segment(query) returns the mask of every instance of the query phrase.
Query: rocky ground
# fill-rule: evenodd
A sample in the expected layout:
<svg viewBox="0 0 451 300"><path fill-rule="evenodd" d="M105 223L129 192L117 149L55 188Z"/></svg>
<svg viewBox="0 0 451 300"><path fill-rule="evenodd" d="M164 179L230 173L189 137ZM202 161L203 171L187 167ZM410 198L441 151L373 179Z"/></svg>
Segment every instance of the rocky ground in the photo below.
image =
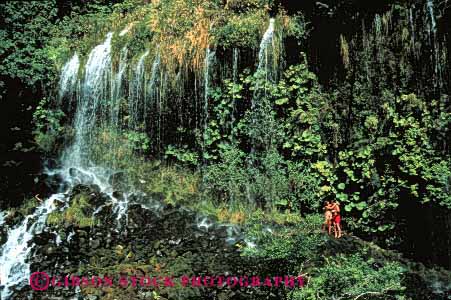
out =
<svg viewBox="0 0 451 300"><path fill-rule="evenodd" d="M31 272L45 272L50 276L83 276L90 279L94 276L115 278L114 286L95 287L91 284L82 285L80 289L73 287L52 287L52 282L46 291L33 291L29 285L16 292L16 299L27 299L30 294L32 299L87 299L91 300L108 299L280 299L288 290L283 287L251 287L230 286L226 283L224 287L192 287L192 276L249 276L258 275L263 279L267 276L286 275L284 265L241 256L239 245L245 245L242 236L237 227L218 224L201 218L193 212L179 207L166 206L142 196L133 200L139 203L130 206L126 219L117 220L111 204L106 204L91 220L89 216L94 214L94 208L103 205L107 199L94 187L79 185L73 189L70 199L69 206L49 216L47 229L33 238L35 245L31 259ZM147 276L159 278L160 287L146 286L147 279L139 283L139 279ZM174 286L164 286L165 276L174 276ZM128 278L129 284L118 285L121 277ZM189 282L183 288L181 278L189 278ZM133 286L133 276L138 277L136 287ZM66 212L73 211L73 216ZM54 286L60 280L56 279Z"/></svg>
<svg viewBox="0 0 451 300"><path fill-rule="evenodd" d="M34 246L30 258L31 272L44 272L50 276L46 291L35 291L29 284L16 291L13 299L32 299L53 300L80 299L97 300L132 299L284 299L290 290L281 283L279 287L275 287L274 277L286 275L298 276L298 274L288 274L292 269L287 261L243 256L242 249L246 244L242 230L237 226L221 224L184 208L162 204L158 195L132 197L126 216L119 220L114 212L114 206L106 195L93 185L78 185L72 189L68 203L56 202L59 208L48 216L46 229L32 239ZM346 236L339 240L325 238L326 242L321 246L316 257L311 258L312 265L306 267L314 270L324 257L359 252L363 248L368 249L368 256L375 260L375 267L388 261L400 261L407 269L403 283L412 299L448 300L451 293L451 277L449 271L428 269L422 264L410 262L397 253L385 250L352 236ZM225 280L234 276L259 276L262 280L259 287L244 287ZM6 241L7 230L19 222L23 215L17 212L6 217L0 233L0 245ZM211 276L224 276L224 286L220 286L218 277L210 287L191 281L194 276L202 277ZM90 280L94 275L101 283L83 282L83 277ZM271 287L263 281L266 277L272 278ZM71 280L79 277L82 284L73 284ZM112 284L102 281L105 277L113 280ZM116 191L116 196L120 198L122 193ZM65 276L70 276L66 284L64 280ZM174 277L167 282L164 277Z"/></svg>

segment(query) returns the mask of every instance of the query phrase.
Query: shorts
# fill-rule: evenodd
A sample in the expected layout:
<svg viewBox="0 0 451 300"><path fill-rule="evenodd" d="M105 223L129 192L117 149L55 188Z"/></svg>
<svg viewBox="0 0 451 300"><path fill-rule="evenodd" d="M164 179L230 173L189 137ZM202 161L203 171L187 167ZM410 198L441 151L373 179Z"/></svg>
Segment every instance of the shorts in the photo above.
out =
<svg viewBox="0 0 451 300"><path fill-rule="evenodd" d="M340 224L341 220L341 216L340 215L336 215L333 219L334 223L339 224Z"/></svg>

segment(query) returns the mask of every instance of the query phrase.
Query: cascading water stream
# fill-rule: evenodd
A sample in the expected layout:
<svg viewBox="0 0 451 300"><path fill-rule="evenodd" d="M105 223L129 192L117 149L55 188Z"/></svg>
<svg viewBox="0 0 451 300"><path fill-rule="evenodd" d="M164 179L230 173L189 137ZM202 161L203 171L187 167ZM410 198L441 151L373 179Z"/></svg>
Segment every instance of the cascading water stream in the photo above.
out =
<svg viewBox="0 0 451 300"><path fill-rule="evenodd" d="M233 82L235 85L238 81L238 70L239 51L236 47L235 49L234 47L232 57L233 64L232 71L232 76ZM235 94L233 94L233 105L231 119L232 139L234 138L234 133L233 128L235 124L236 103L235 98Z"/></svg>
<svg viewBox="0 0 451 300"><path fill-rule="evenodd" d="M128 66L127 61L128 50L125 46L121 51L120 55L120 59L117 73L115 77L114 84L114 90L113 99L114 103L112 104L111 119L112 124L117 127L119 126L119 122L120 102L123 95L123 83L124 75L126 71Z"/></svg>
<svg viewBox="0 0 451 300"><path fill-rule="evenodd" d="M5 220L5 213L2 211L0 211L0 226L2 226L4 224Z"/></svg>
<svg viewBox="0 0 451 300"><path fill-rule="evenodd" d="M159 96L160 91L159 88L160 66L160 54L158 53L155 57L152 66L150 78L147 88L147 94L145 98L144 109L144 116L146 116L145 121L147 121L147 116L151 113L148 108L155 109L157 116L157 123L155 132L154 136L156 140L157 148L160 149L161 137L161 99ZM146 122L146 129L148 125Z"/></svg>
<svg viewBox="0 0 451 300"><path fill-rule="evenodd" d="M75 134L74 143L65 152L62 160L66 168L77 167L87 168L91 164L90 159L91 150L89 145L92 145L96 130L98 125L102 125L97 122L98 116L104 115L109 112L105 110L105 100L109 98L110 83L111 75L111 45L112 33L108 33L107 37L104 43L95 47L91 52L85 67L85 75L81 93L77 104L77 108L73 125L75 130Z"/></svg>
<svg viewBox="0 0 451 300"><path fill-rule="evenodd" d="M203 106L204 114L204 133L206 132L208 125L209 114L208 107L209 87L209 82L210 78L209 74L210 68L210 49L208 48L207 47L206 51L204 67L204 108Z"/></svg>
<svg viewBox="0 0 451 300"><path fill-rule="evenodd" d="M0 299L5 300L10 299L13 291L12 287L20 287L27 283L27 281L30 276L30 266L27 260L33 246L28 246L34 235L40 232L45 228L47 216L56 209L55 201L57 200L65 202L65 194L54 194L40 205L36 209L33 214L26 216L24 220L17 226L8 231L8 239L5 244L1 247L0 266L0 285L1 289L0 294Z"/></svg>
<svg viewBox="0 0 451 300"><path fill-rule="evenodd" d="M133 81L131 82L132 87L129 94L129 105L130 125L129 127L135 130L139 129L143 120L145 116L141 116L142 109L140 110L144 105L143 101L146 97L145 92L146 94L145 85L145 68L144 64L145 62L145 58L150 54L148 49L140 58L138 62L134 71Z"/></svg>
<svg viewBox="0 0 451 300"><path fill-rule="evenodd" d="M62 70L59 85L59 100L61 101L66 94L72 93L75 89L78 76L78 72L80 63L78 55L75 53L71 59L64 65Z"/></svg>
<svg viewBox="0 0 451 300"><path fill-rule="evenodd" d="M269 22L269 26L264 34L260 44L258 58L259 62L258 63L258 67L257 71L265 70L266 79L269 74L270 70L269 69L269 50L270 50L273 39L275 27L275 19L271 18Z"/></svg>
<svg viewBox="0 0 451 300"><path fill-rule="evenodd" d="M94 48L89 55L85 68L84 80L78 95L77 108L74 119L75 138L74 143L67 147L61 158L62 168L48 171L48 176L59 174L63 181L62 185L67 188L66 192L54 194L37 206L33 214L26 216L22 222L8 231L8 239L1 249L0 264L0 274L1 300L10 300L14 287L20 288L27 283L30 273L30 266L27 260L33 248L33 244L29 245L35 235L43 230L46 225L47 216L57 208L55 200L66 204L69 200L69 192L76 184L93 184L98 186L102 192L106 193L114 204L118 220L122 218L126 211L128 203L128 194L124 193L120 199L113 196L114 192L109 179L113 171L100 166L96 166L93 162L91 147L96 141L95 131L100 124L112 126L109 116L111 112L109 105L105 101L111 93L112 88L111 63L111 43L112 33L109 33L104 43ZM59 96L63 97L76 85L79 63L76 53L62 69L59 92Z"/></svg>
<svg viewBox="0 0 451 300"><path fill-rule="evenodd" d="M442 63L440 57L440 48L437 36L437 24L433 0L428 0L426 4L426 8L428 16L427 21L429 23L428 28L428 32L430 45L433 50L433 55L432 60L434 63L434 72L435 76L434 85L436 87L442 87Z"/></svg>
<svg viewBox="0 0 451 300"><path fill-rule="evenodd" d="M207 142L207 138L206 133L208 128L209 112L209 103L210 81L210 71L211 65L215 55L215 52L210 50L208 47L206 50L206 52L204 64L204 85L203 118L203 125L204 139L203 146L205 150L205 147Z"/></svg>
<svg viewBox="0 0 451 300"><path fill-rule="evenodd" d="M251 110L255 111L257 107L257 101L261 96L265 97L266 91L266 85L268 80L271 73L270 67L270 63L269 59L271 55L271 50L273 50L272 46L275 27L275 18L270 18L268 27L264 34L260 43L258 58L258 66L255 74L257 78L264 76L265 82L263 87L260 86L257 81L253 95L251 99ZM249 165L254 165L255 141L252 137L250 143L251 143L250 156L248 162ZM255 203L251 188L248 183L246 187L246 192L249 203ZM254 113L252 116L252 126L257 126L257 121ZM262 94L262 87L264 92Z"/></svg>
<svg viewBox="0 0 451 300"><path fill-rule="evenodd" d="M264 34L260 44L259 52L258 57L258 66L256 72L257 76L264 75L265 77L265 90L266 88L266 84L271 74L270 61L269 61L271 54L271 50L273 49L272 45L275 27L275 19L271 18L269 22L269 26ZM251 108L254 109L255 107L257 98L261 88L257 84L251 103Z"/></svg>

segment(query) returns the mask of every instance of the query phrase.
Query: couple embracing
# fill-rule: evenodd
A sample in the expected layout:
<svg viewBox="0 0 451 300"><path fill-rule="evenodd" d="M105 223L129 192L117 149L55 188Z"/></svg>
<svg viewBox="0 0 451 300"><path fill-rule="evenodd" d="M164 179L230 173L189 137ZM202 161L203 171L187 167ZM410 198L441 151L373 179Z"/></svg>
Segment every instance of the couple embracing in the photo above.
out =
<svg viewBox="0 0 451 300"><path fill-rule="evenodd" d="M323 230L326 230L326 227L329 235L331 234L332 226L333 225L334 234L335 238L341 238L342 234L341 229L341 224L340 205L338 201L334 200L330 201L325 201L325 206L323 207L324 211L325 221L323 225Z"/></svg>

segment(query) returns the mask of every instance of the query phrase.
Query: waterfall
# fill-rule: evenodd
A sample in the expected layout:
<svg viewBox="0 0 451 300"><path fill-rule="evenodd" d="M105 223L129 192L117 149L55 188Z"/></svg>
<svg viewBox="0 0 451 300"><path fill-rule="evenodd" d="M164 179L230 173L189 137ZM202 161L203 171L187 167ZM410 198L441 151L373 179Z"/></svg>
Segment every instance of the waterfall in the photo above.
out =
<svg viewBox="0 0 451 300"><path fill-rule="evenodd" d="M0 266L0 284L3 288L0 292L0 299L6 300L11 297L13 287L21 287L27 284L30 274L30 264L26 261L32 249L28 244L36 234L41 232L45 227L47 217L56 207L55 200L65 201L64 194L55 194L37 207L33 214L26 216L24 220L16 227L8 231L8 241L1 247Z"/></svg>
<svg viewBox="0 0 451 300"><path fill-rule="evenodd" d="M234 47L232 56L233 55L232 59L233 61L232 74L233 82L236 83L238 79L238 67L239 51L236 47L235 49Z"/></svg>
<svg viewBox="0 0 451 300"><path fill-rule="evenodd" d="M382 62L384 58L383 56L383 52L381 50L384 38L382 31L382 20L380 15L376 13L374 21L374 26L376 45L377 57L380 62Z"/></svg>
<svg viewBox="0 0 451 300"><path fill-rule="evenodd" d="M269 22L269 26L264 34L260 44L258 59L258 66L256 74L259 76L264 73L265 79L265 89L266 87L266 83L271 77L271 67L270 60L274 54L270 51L273 49L273 43L274 29L275 19L271 18ZM251 102L251 108L254 109L255 107L255 101L258 95L260 88L261 87L257 86L254 92Z"/></svg>
<svg viewBox="0 0 451 300"><path fill-rule="evenodd" d="M161 138L161 99L159 96L159 88L160 66L160 54L158 53L155 57L152 66L150 78L147 89L147 95L145 99L144 108L144 115L146 116L145 120L147 120L147 116L154 111L153 110L149 112L148 109L151 108L155 108L155 110L158 115L157 120L159 120L155 131L150 125L150 130L156 140L157 146L159 150ZM146 129L148 124L146 122Z"/></svg>
<svg viewBox="0 0 451 300"><path fill-rule="evenodd" d="M432 0L428 0L427 3L427 9L429 14L430 20L430 32L435 35L436 33L436 22L434 10L434 4Z"/></svg>
<svg viewBox="0 0 451 300"><path fill-rule="evenodd" d="M415 29L415 22L414 18L413 9L411 6L409 9L408 17L408 21L410 26L411 34L411 41L412 49L414 50L414 54L416 52L415 49L415 40L416 36Z"/></svg>
<svg viewBox="0 0 451 300"><path fill-rule="evenodd" d="M26 216L22 222L8 231L8 239L1 249L0 264L1 299L6 300L11 297L13 286L21 287L28 281L30 274L30 265L26 261L34 245L29 245L35 234L39 233L45 228L48 215L56 209L55 201L68 202L70 188L80 183L88 183L97 184L101 189L111 195L113 191L109 188L107 179L110 172L98 167L88 168L90 162L89 151L96 124L96 119L98 115L104 116L108 115L105 101L110 95L111 52L110 48L112 33L109 33L104 43L94 48L89 55L85 68L85 76L77 103L74 121L75 136L73 144L68 147L62 156L63 169L49 171L49 175L59 174L69 188L65 193L58 193L53 195L39 205L31 215ZM67 92L73 92L78 77L79 59L76 53L65 65L62 70L59 89L60 103ZM124 205L112 197L112 201L118 203L116 210L119 214Z"/></svg>
<svg viewBox="0 0 451 300"><path fill-rule="evenodd" d="M258 60L259 58L258 70L260 70L264 69L268 72L268 65L269 61L268 54L269 56L268 49L271 45L273 41L275 19L271 18L269 22L269 26L264 34L260 44L259 51Z"/></svg>
<svg viewBox="0 0 451 300"><path fill-rule="evenodd" d="M236 48L233 49L232 59L233 63L232 74L233 83L236 84L238 81L238 74L239 70L238 70L239 50ZM233 94L233 103L231 120L232 138L233 140L234 136L234 133L233 128L236 120L235 119L236 107L235 98L235 94Z"/></svg>
<svg viewBox="0 0 451 300"><path fill-rule="evenodd" d="M85 68L85 74L81 95L78 101L73 125L75 130L75 140L73 144L65 153L63 160L66 166L74 166L87 167L90 162L90 147L97 124L96 120L97 116L107 114L105 101L109 98L111 71L111 45L112 33L108 33L107 37L104 43L97 46L90 52Z"/></svg>
<svg viewBox="0 0 451 300"><path fill-rule="evenodd" d="M124 74L127 69L127 60L128 50L125 46L121 51L117 74L116 75L114 81L114 93L112 98L113 102L111 106L111 122L114 127L118 128L120 124L119 125L119 120L120 106L123 95L123 78Z"/></svg>
<svg viewBox="0 0 451 300"><path fill-rule="evenodd" d="M66 94L70 94L74 91L76 84L78 76L78 72L80 63L77 53L75 53L69 61L63 66L59 83L59 98L60 102Z"/></svg>
<svg viewBox="0 0 451 300"><path fill-rule="evenodd" d="M4 226L3 225L5 221L5 213L2 211L0 211L0 226Z"/></svg>
<svg viewBox="0 0 451 300"><path fill-rule="evenodd" d="M437 33L437 28L436 17L435 13L434 4L432 0L428 0L426 4L426 10L427 12L426 21L428 24L428 31L427 29L429 39L429 43L432 50L431 59L434 65L434 87L439 88L443 88L442 71L442 64L445 64L441 60L441 53L440 44L438 40Z"/></svg>
<svg viewBox="0 0 451 300"><path fill-rule="evenodd" d="M143 100L146 96L145 95L145 70L144 62L145 64L145 58L150 54L148 49L140 58L138 62L134 71L133 81L132 81L128 99L129 103L130 127L131 129L138 130L140 127L144 117L142 115L140 110L143 105Z"/></svg>
<svg viewBox="0 0 451 300"><path fill-rule="evenodd" d="M210 80L210 70L212 61L215 55L215 54L214 50L213 53L208 47L206 50L206 54L204 64L204 98L203 109L204 141L205 144L205 134L208 127L209 111L209 102Z"/></svg>
<svg viewBox="0 0 451 300"><path fill-rule="evenodd" d="M152 65L151 73L151 77L149 83L149 90L151 91L155 91L157 83L158 75L160 64L160 56L161 55L157 54Z"/></svg>

